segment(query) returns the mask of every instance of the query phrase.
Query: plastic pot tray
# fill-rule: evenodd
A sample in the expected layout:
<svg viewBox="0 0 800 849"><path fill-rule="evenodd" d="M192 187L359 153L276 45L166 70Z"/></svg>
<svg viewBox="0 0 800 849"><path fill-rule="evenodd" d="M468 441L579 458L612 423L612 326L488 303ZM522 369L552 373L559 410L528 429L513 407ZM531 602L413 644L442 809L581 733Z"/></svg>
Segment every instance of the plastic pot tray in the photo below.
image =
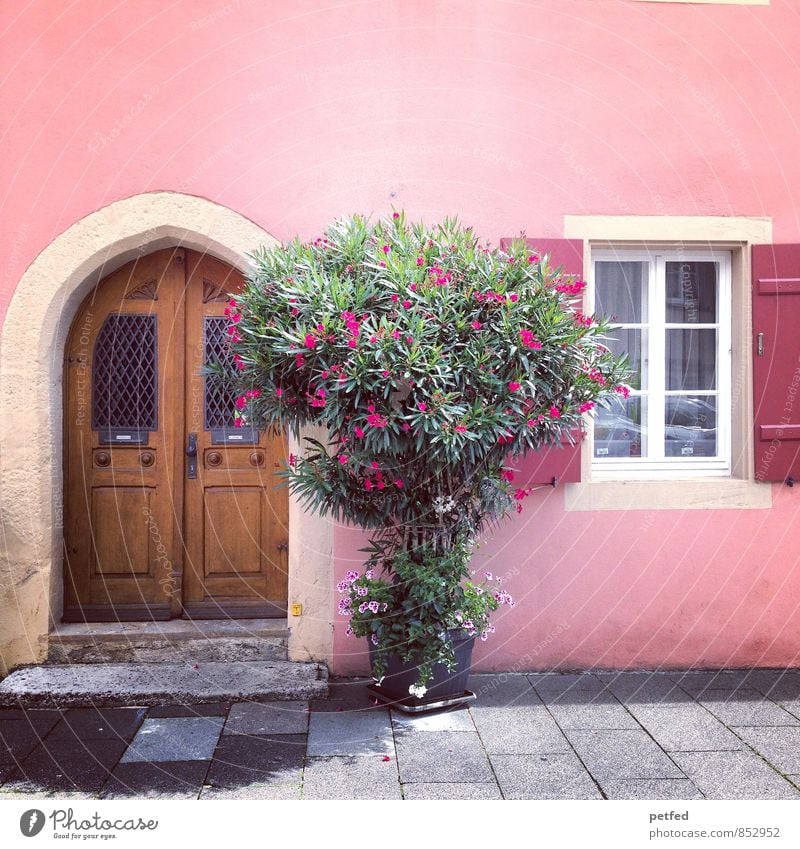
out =
<svg viewBox="0 0 800 849"><path fill-rule="evenodd" d="M405 699L397 699L386 693L379 687L375 685L369 685L366 690L382 703L405 713L412 714L421 713L446 708L463 705L476 699L476 694L468 690L459 693L444 695L436 695L426 698L409 697Z"/></svg>

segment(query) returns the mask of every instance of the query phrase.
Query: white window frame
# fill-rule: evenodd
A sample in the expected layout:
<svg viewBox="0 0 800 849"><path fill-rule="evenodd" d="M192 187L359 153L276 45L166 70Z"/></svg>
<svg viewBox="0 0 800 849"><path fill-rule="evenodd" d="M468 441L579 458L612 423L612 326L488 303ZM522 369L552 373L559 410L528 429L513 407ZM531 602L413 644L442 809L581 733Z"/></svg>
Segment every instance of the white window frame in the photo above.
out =
<svg viewBox="0 0 800 849"><path fill-rule="evenodd" d="M591 467L593 480L646 479L682 479L700 477L731 476L732 399L731 394L732 354L731 347L732 309L731 251L722 249L654 248L650 250L632 248L592 249L587 304L590 313L595 311L595 263L601 261L619 261L646 262L648 266L648 307L647 326L648 386L647 421L656 425L648 428L651 456L640 458L599 458L594 456L593 438ZM667 395L665 368L665 338L667 329L685 327L686 323L666 323L665 272L666 262L686 262L701 261L718 263L718 321L713 324L691 324L692 329L717 328L717 390L696 392L717 397L717 456L713 458L681 457L664 457L664 402ZM644 345L642 351L643 361L646 355Z"/></svg>

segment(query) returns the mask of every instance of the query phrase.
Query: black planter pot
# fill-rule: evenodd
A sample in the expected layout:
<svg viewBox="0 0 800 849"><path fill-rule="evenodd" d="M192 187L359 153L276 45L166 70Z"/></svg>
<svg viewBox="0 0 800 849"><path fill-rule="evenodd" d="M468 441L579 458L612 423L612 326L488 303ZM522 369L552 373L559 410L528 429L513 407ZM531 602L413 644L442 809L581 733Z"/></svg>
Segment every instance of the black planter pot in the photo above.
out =
<svg viewBox="0 0 800 849"><path fill-rule="evenodd" d="M447 632L453 644L456 666L452 672L443 664L436 665L433 669L432 676L427 685L427 691L422 699L410 695L409 687L417 683L418 677L418 664L412 660L404 661L394 654L389 657L386 672L379 686L373 685L368 689L381 700L412 712L434 709L463 702L475 698L474 694L468 691L467 687L475 638L467 636L459 631ZM370 644L370 662L374 663L375 649Z"/></svg>

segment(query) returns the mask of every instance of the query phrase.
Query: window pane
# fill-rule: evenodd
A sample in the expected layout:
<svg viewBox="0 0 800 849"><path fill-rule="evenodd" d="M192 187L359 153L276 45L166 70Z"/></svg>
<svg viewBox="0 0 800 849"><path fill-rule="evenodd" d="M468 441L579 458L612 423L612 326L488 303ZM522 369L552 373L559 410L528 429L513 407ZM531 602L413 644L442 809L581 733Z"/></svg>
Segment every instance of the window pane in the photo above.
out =
<svg viewBox="0 0 800 849"><path fill-rule="evenodd" d="M692 330L688 329L667 329L666 334L666 389L671 390L699 390L716 388L717 331L713 329Z"/></svg>
<svg viewBox="0 0 800 849"><path fill-rule="evenodd" d="M631 375L630 385L634 390L648 389L648 363L646 353L643 361L642 356L643 339L646 350L647 338L647 331L636 329L612 328L610 332L611 336L603 342L611 350L615 357L627 353Z"/></svg>
<svg viewBox="0 0 800 849"><path fill-rule="evenodd" d="M613 322L622 324L633 323L647 323L646 306L647 262L632 262L600 261L595 264L595 313L611 318Z"/></svg>
<svg viewBox="0 0 800 849"><path fill-rule="evenodd" d="M665 416L665 457L714 457L717 453L717 400L715 396L671 396L666 397Z"/></svg>
<svg viewBox="0 0 800 849"><path fill-rule="evenodd" d="M684 323L689 324L717 322L717 263L707 262L666 262L666 322L671 323Z"/></svg>
<svg viewBox="0 0 800 849"><path fill-rule="evenodd" d="M646 404L646 397L631 397L627 399L617 398L612 401L608 410L599 407L594 427L594 455L598 458L640 457L646 455L646 441L643 443L642 416L642 411Z"/></svg>

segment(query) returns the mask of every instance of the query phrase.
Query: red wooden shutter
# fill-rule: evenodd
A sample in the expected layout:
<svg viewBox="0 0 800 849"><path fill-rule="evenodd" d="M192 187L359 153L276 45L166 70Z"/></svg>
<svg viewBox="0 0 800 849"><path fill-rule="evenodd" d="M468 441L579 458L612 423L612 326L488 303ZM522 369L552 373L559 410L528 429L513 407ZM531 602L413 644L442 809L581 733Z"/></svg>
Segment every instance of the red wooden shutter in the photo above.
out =
<svg viewBox="0 0 800 849"><path fill-rule="evenodd" d="M566 437L562 438L561 447L552 447L530 453L520 462L517 480L523 486L533 484L552 484L581 481L581 441L582 435L579 429L575 429L572 434L576 444L571 445ZM565 273L583 278L583 243L579 240L555 239L530 239L525 240L531 250L541 256L547 253L550 257L550 265L555 267L563 266ZM505 249L514 240L504 237L500 242L501 249Z"/></svg>
<svg viewBox="0 0 800 849"><path fill-rule="evenodd" d="M800 478L800 244L783 244L779 245L754 245L752 251L753 282L752 303L753 325L753 366L755 478L760 481L786 481L791 483Z"/></svg>

